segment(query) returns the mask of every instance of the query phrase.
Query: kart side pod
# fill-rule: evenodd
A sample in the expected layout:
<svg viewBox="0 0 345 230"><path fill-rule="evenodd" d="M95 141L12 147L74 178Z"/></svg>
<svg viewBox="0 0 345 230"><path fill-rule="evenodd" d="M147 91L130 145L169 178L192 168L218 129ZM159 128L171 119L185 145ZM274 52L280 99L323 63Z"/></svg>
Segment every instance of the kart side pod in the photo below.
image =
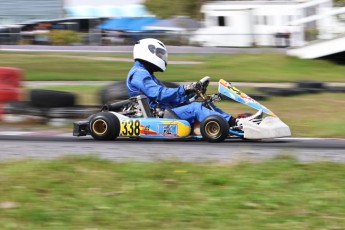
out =
<svg viewBox="0 0 345 230"><path fill-rule="evenodd" d="M247 139L259 139L274 138L291 136L291 132L289 127L277 117L270 116L266 116L259 125L250 121L244 121L243 124L244 138Z"/></svg>

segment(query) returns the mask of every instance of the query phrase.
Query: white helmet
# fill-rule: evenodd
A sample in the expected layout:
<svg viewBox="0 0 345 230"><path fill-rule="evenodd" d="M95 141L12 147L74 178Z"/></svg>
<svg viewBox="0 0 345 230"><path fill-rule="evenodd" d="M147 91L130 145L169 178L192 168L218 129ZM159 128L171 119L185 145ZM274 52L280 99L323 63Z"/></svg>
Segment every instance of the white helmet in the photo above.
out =
<svg viewBox="0 0 345 230"><path fill-rule="evenodd" d="M166 48L164 44L160 41L156 39L151 38L147 38L145 39L140 40L134 45L133 56L134 56L134 60L138 60L137 59L146 61L156 66L162 71L164 72L166 70L168 53Z"/></svg>

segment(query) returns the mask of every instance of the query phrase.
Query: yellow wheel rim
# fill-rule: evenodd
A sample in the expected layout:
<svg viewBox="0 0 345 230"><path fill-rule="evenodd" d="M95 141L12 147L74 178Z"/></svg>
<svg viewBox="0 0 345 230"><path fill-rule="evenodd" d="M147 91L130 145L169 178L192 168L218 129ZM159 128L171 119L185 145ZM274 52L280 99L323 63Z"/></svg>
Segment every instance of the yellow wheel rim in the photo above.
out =
<svg viewBox="0 0 345 230"><path fill-rule="evenodd" d="M92 128L93 132L98 135L102 135L105 134L108 128L108 126L106 122L102 119L98 119L93 123Z"/></svg>
<svg viewBox="0 0 345 230"><path fill-rule="evenodd" d="M213 121L211 121L207 123L205 127L205 130L208 136L215 137L219 136L220 130L221 130L220 126L217 122Z"/></svg>

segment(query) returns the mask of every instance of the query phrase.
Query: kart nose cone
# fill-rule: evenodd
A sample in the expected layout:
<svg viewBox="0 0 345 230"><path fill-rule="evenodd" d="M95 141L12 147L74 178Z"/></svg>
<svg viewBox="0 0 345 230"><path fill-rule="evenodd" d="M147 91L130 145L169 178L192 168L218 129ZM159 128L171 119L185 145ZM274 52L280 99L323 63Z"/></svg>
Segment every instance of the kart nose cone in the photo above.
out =
<svg viewBox="0 0 345 230"><path fill-rule="evenodd" d="M244 121L243 124L244 138L249 139L261 139L274 138L291 136L291 132L289 127L277 117L269 116L265 117L259 125L250 121Z"/></svg>

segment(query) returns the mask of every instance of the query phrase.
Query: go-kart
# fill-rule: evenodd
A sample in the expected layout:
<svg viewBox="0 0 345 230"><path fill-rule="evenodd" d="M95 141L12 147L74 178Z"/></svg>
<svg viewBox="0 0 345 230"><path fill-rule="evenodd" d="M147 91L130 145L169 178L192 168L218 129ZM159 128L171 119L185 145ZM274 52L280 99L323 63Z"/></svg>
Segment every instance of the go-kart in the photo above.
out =
<svg viewBox="0 0 345 230"><path fill-rule="evenodd" d="M143 95L141 95L117 102L103 105L101 111L90 116L85 120L74 122L73 136L83 136L90 135L97 140L114 140L118 137L145 138L168 139L186 138L203 139L212 142L221 142L228 138L238 137L244 139L260 139L284 137L291 135L289 127L284 123L271 111L223 79L219 80L218 93L210 95L206 95L206 91L210 81L210 77L205 77L198 82L199 86L195 93L190 96L189 102L199 100L203 101L205 106L213 110L213 103L219 101L224 97L229 98L261 111L268 116L261 119L259 123L244 119L241 126L237 126L229 127L228 123L222 116L212 115L207 117L199 123L191 124L188 121L180 119L171 109L150 108L147 97Z"/></svg>

